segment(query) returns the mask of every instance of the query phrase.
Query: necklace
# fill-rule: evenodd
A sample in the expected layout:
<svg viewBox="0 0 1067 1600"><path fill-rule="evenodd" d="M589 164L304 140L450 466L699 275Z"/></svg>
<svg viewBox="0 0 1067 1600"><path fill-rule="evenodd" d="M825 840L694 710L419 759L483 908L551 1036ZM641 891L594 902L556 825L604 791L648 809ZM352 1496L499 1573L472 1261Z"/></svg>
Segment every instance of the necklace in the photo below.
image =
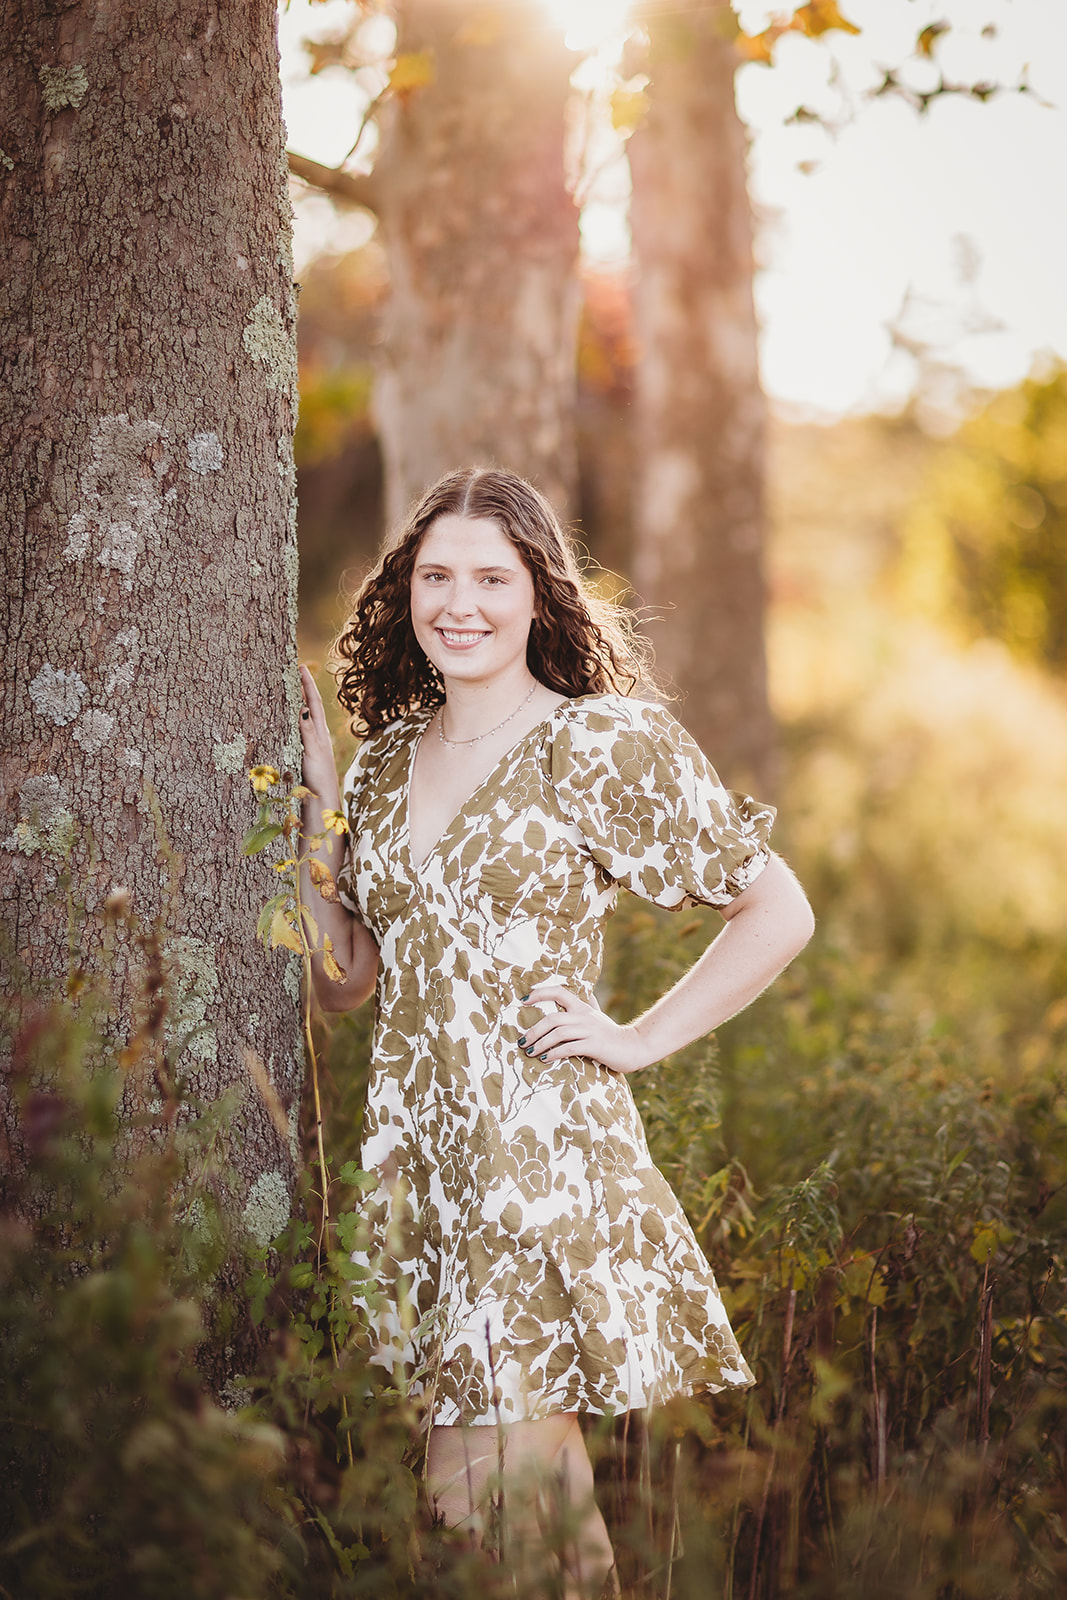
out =
<svg viewBox="0 0 1067 1600"><path fill-rule="evenodd" d="M471 739L458 741L447 738L444 734L443 729L444 707L442 706L438 723L438 731L441 742L448 747L457 748L472 745L498 731L510 722L528 705L539 685L535 681L529 693L522 703L498 724Z"/></svg>

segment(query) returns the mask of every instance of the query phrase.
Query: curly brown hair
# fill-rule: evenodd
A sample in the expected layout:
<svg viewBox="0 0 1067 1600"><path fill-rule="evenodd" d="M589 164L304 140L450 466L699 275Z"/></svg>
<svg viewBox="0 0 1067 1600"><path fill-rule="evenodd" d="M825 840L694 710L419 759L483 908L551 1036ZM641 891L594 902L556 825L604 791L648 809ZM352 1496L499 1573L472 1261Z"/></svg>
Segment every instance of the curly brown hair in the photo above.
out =
<svg viewBox="0 0 1067 1600"><path fill-rule="evenodd" d="M417 643L410 617L411 580L418 549L431 524L444 514L495 521L519 552L534 581L535 611L527 646L527 665L535 679L567 697L614 691L628 693L649 680L650 648L635 630L633 614L597 596L583 580L572 543L543 495L521 477L499 469L471 468L447 473L423 495L395 540L355 595L351 614L336 643L338 700L352 716L353 733L372 734L410 709L439 705L444 699L443 681Z"/></svg>

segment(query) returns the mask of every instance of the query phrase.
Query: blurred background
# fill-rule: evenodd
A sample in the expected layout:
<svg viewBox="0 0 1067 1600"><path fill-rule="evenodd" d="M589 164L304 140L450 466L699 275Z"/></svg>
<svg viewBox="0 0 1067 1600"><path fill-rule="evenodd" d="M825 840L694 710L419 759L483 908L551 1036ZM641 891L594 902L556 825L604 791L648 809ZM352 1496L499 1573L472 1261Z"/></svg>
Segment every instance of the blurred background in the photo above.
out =
<svg viewBox="0 0 1067 1600"><path fill-rule="evenodd" d="M563 511L603 589L640 607L677 708L727 780L778 802L777 842L809 890L819 923L811 948L747 1014L634 1084L654 1149L715 1263L759 1387L654 1439L649 1482L675 1486L628 1583L673 1552L677 1514L689 1531L674 1593L742 1595L1054 1595L1063 1583L1067 1280L1067 334L1067 10L1056 0L821 0L792 9L714 0L403 0L295 2L279 13L300 293L299 511L302 651L323 665L350 592L415 493L455 463L494 460L533 478ZM631 902L614 919L604 998L625 1017L663 991L714 933L714 917L667 918ZM335 1028L328 1049L334 1148L355 1148L367 1039L358 1015ZM680 1514L677 1441L688 1427L691 1500ZM339 761L353 746L337 718Z"/></svg>
<svg viewBox="0 0 1067 1600"><path fill-rule="evenodd" d="M875 946L902 953L925 940L1059 941L1067 919L1067 873L1061 841L1067 759L1067 373L1067 116L1057 97L1067 77L1067 11L1053 0L829 0L784 14L766 6L590 0L427 0L397 5L294 1L279 12L300 295L299 509L302 649L320 661L344 614L345 595L374 558L386 529L425 482L458 460L494 459L531 475L562 507L604 586L643 607L680 711L730 782L755 784L782 805L782 840L803 867L825 919L869 917Z"/></svg>

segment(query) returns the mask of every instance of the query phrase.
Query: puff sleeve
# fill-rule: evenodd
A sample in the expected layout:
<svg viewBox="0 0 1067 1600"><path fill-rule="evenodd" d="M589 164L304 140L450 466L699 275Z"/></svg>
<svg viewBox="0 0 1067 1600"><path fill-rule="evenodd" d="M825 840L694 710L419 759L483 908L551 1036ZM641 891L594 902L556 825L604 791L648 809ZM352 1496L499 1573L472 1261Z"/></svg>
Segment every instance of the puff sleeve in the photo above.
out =
<svg viewBox="0 0 1067 1600"><path fill-rule="evenodd" d="M602 696L579 701L555 733L550 751L551 779L564 814L578 829L591 855L613 880L645 899L671 910L699 904L723 907L755 880L769 859L768 838L775 814L774 808L725 789L697 743L663 707L618 696Z"/></svg>

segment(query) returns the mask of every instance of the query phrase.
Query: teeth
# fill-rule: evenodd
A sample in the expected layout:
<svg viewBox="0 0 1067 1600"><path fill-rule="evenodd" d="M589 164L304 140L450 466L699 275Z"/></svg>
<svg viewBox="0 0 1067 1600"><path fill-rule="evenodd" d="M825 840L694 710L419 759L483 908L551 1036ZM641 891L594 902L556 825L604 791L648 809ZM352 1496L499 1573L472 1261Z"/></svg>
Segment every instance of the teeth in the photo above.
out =
<svg viewBox="0 0 1067 1600"><path fill-rule="evenodd" d="M464 643L487 636L486 632L482 631L461 632L456 630L449 630L443 629L439 631L447 642Z"/></svg>

